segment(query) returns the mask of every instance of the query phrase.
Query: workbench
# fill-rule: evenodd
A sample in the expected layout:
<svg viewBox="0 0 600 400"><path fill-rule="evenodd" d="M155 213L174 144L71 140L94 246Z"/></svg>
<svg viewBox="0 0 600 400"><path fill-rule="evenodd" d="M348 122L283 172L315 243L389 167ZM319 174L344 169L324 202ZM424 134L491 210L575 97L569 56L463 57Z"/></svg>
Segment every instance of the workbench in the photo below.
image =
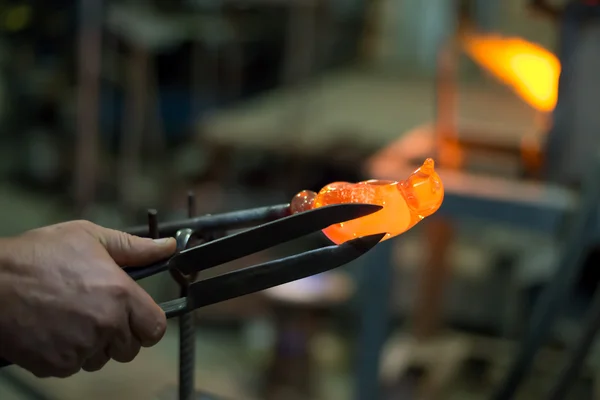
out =
<svg viewBox="0 0 600 400"><path fill-rule="evenodd" d="M302 86L286 87L272 91L233 107L217 111L199 123L199 135L209 143L228 145L239 148L280 149L293 144L299 152L310 153L341 140L353 140L370 148L382 148L412 129L435 118L435 87L431 80L406 78L351 69L332 72L316 77ZM512 141L523 132L535 130L536 112L506 89L491 83L473 82L459 87L459 127L473 136L484 130L491 140L501 142Z"/></svg>

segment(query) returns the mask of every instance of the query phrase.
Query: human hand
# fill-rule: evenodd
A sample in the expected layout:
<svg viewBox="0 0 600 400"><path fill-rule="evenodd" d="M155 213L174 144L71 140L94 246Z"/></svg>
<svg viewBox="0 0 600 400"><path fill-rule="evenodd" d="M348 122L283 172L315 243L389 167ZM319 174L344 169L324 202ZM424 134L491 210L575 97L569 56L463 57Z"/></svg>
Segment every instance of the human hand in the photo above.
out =
<svg viewBox="0 0 600 400"><path fill-rule="evenodd" d="M163 337L166 327L165 314L149 295L122 270L120 266L141 266L166 258L176 251L175 239L155 241L104 228L87 221L72 221L29 231L19 236L0 240L0 356L30 371L38 377L67 377L81 370L98 371L111 359L120 362L130 362L138 355L141 346L152 347Z"/></svg>

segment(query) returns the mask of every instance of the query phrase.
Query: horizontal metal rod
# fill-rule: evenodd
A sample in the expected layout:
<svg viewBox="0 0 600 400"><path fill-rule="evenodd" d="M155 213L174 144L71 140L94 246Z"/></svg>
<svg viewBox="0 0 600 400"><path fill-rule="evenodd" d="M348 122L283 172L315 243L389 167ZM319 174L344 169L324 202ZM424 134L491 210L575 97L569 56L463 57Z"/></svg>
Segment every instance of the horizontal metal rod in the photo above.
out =
<svg viewBox="0 0 600 400"><path fill-rule="evenodd" d="M179 229L189 228L196 232L201 232L208 233L221 230L225 231L245 228L251 226L272 221L289 215L289 204L281 204L279 205L269 206L243 210L211 215L210 214L188 219L176 221L159 223L158 228L160 237L174 236ZM123 231L137 236L148 237L150 233L147 225L126 229Z"/></svg>

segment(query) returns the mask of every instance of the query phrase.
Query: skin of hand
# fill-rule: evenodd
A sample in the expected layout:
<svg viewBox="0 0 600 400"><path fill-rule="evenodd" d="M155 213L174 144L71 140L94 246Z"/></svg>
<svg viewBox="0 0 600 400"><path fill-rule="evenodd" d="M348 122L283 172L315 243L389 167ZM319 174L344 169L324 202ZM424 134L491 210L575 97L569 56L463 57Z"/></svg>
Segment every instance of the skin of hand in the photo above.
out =
<svg viewBox="0 0 600 400"><path fill-rule="evenodd" d="M111 359L120 362L131 362L143 347L151 347L161 340L166 328L165 314L149 295L122 270L122 266L142 266L168 257L176 251L175 239L152 240L101 227L86 221L72 221L29 231L19 236L0 239L0 356L30 371L38 377L68 377L80 371L98 371Z"/></svg>

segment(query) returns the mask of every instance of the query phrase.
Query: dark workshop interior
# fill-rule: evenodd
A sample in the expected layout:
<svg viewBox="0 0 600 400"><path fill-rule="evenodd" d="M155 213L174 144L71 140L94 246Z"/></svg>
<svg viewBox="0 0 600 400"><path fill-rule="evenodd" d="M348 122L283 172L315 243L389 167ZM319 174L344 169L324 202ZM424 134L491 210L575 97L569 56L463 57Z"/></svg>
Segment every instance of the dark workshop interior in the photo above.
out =
<svg viewBox="0 0 600 400"><path fill-rule="evenodd" d="M171 319L164 339L128 364L110 363L98 373L82 372L66 379L39 379L15 365L0 369L0 400L473 400L600 399L600 354L595 345L600 323L600 113L600 0L0 0L0 237L67 220L84 219L116 230L148 224L148 209L156 209L158 223L287 203L302 189L317 191L333 182L358 182L371 179L403 181L430 156L444 185L445 197L440 210L400 236L381 242L366 255L338 269L202 308L187 315L195 324L187 351L193 352L188 395L182 393L178 320ZM319 233L220 266L219 271L229 271L331 243ZM139 281L158 303L178 296L180 288L168 273Z"/></svg>

